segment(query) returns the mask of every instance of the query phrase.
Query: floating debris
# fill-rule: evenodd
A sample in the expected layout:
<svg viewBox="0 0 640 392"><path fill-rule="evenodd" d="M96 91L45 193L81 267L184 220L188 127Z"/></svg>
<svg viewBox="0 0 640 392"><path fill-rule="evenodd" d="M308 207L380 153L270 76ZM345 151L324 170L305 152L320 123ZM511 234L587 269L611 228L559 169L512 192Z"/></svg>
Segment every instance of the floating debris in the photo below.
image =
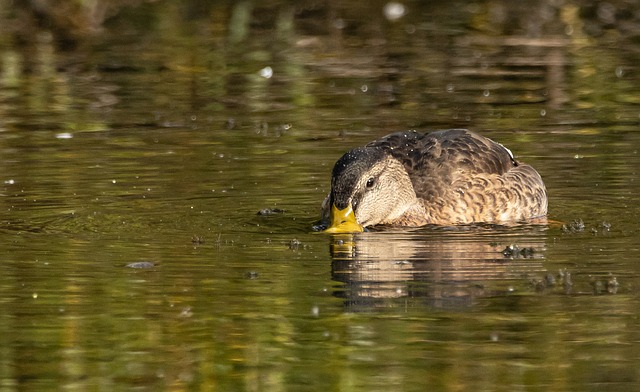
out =
<svg viewBox="0 0 640 392"><path fill-rule="evenodd" d="M611 229L611 225L609 222L603 221L597 227L593 227L591 230L592 234L596 235L600 233L605 234L609 233Z"/></svg>
<svg viewBox="0 0 640 392"><path fill-rule="evenodd" d="M537 292L543 292L549 289L559 288L563 289L566 294L570 294L573 286L573 283L571 273L565 269L563 269L558 271L557 276L552 273L546 273L543 277L535 276L530 278L529 283L534 287Z"/></svg>
<svg viewBox="0 0 640 392"><path fill-rule="evenodd" d="M513 258L531 258L535 255L535 250L533 247L529 247L521 248L516 244L512 244L507 246L502 252L504 257Z"/></svg>
<svg viewBox="0 0 640 392"><path fill-rule="evenodd" d="M228 118L225 123L225 128L228 130L232 130L234 129L239 125L235 122L237 121L233 118Z"/></svg>
<svg viewBox="0 0 640 392"><path fill-rule="evenodd" d="M293 250L297 250L301 248L302 246L302 242L297 239L292 239L289 243L289 249Z"/></svg>
<svg viewBox="0 0 640 392"><path fill-rule="evenodd" d="M604 284L600 279L594 278L592 277L591 281L590 283L593 289L594 294L601 294L604 288Z"/></svg>
<svg viewBox="0 0 640 392"><path fill-rule="evenodd" d="M550 286L554 286L556 283L556 278L553 274L549 273L548 272L545 276L545 284L550 287Z"/></svg>
<svg viewBox="0 0 640 392"><path fill-rule="evenodd" d="M325 222L319 222L312 225L312 231L316 232L320 232L325 230L328 228L328 224Z"/></svg>
<svg viewBox="0 0 640 392"><path fill-rule="evenodd" d="M619 286L619 284L616 277L611 274L605 285L607 292L611 294L616 294Z"/></svg>
<svg viewBox="0 0 640 392"><path fill-rule="evenodd" d="M591 285L595 295L605 293L612 294L616 294L618 290L619 284L616 277L612 274L610 272L608 277L591 277Z"/></svg>
<svg viewBox="0 0 640 392"><path fill-rule="evenodd" d="M143 262L136 262L130 263L126 265L127 268L144 269L148 268L152 268L156 265L154 263L146 261L141 261Z"/></svg>
<svg viewBox="0 0 640 392"><path fill-rule="evenodd" d="M558 277L560 283L561 281L565 290L565 291L569 292L571 289L573 285L572 277L570 272L565 269L559 270Z"/></svg>
<svg viewBox="0 0 640 392"><path fill-rule="evenodd" d="M542 292L549 288L555 287L557 281L556 277L551 273L547 273L543 278L535 277L530 280L530 282L535 288L537 292Z"/></svg>
<svg viewBox="0 0 640 392"><path fill-rule="evenodd" d="M574 233L581 232L585 230L585 225L582 219L577 219L568 224L563 224L562 229L563 233Z"/></svg>
<svg viewBox="0 0 640 392"><path fill-rule="evenodd" d="M187 306L183 308L180 313L180 317L188 318L193 316L192 308L189 306Z"/></svg>
<svg viewBox="0 0 640 392"><path fill-rule="evenodd" d="M268 216L285 213L285 210L277 208L266 208L259 210L257 213L257 215L262 216Z"/></svg>

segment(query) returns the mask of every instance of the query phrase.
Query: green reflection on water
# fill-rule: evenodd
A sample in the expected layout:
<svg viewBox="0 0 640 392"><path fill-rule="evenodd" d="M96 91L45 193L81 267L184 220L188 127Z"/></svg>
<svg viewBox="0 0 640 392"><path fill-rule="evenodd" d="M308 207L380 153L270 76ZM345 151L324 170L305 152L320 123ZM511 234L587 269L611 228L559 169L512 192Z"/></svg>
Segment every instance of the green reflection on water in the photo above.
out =
<svg viewBox="0 0 640 392"><path fill-rule="evenodd" d="M28 2L0 5L0 22L9 28L0 35L0 207L0 310L0 385L7 390L87 389L208 390L513 390L637 390L637 314L638 126L635 19L620 23L615 18L633 14L632 4L617 4L618 13L575 2L407 4L408 14L396 22L385 20L378 3L197 2L164 1L118 6L84 21L89 2L73 2L80 23L64 29L66 17L53 11L41 25L29 18ZM471 127L503 143L542 173L551 194L551 218L562 221L585 220L585 231L562 231L559 226L506 228L484 227L365 233L336 245L336 238L310 232L328 188L331 165L345 150L401 128ZM512 244L534 249L533 257L505 257L501 251ZM132 262L151 262L152 268L126 268ZM256 215L262 209L272 209L273 215Z"/></svg>

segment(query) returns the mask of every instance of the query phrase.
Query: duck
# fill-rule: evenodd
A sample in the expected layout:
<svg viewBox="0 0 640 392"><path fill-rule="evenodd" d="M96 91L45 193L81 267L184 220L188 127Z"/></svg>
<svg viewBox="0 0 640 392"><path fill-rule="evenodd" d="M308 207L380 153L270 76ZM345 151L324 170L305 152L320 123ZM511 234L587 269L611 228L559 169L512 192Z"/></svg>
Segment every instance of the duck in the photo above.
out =
<svg viewBox="0 0 640 392"><path fill-rule="evenodd" d="M516 159L509 149L486 137L466 129L446 129L423 133L414 130L393 133L347 152L338 159L332 170L330 192L321 205L321 220L327 233L352 233L379 226L408 227L420 227L429 225L452 226L470 224L510 224L545 219L548 208L547 190L540 174L531 166Z"/></svg>

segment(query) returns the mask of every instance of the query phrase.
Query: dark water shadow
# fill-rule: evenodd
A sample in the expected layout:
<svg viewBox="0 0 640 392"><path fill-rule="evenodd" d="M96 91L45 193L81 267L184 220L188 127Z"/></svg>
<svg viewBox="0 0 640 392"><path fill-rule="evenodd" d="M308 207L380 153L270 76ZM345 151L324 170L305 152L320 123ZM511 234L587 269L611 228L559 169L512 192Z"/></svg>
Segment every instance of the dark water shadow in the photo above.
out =
<svg viewBox="0 0 640 392"><path fill-rule="evenodd" d="M65 224L73 219L73 213L65 212L59 214L51 213L33 217L29 220L17 218L13 219L14 218L0 217L0 233L14 234L17 233L53 233L59 231L56 227L58 227Z"/></svg>
<svg viewBox="0 0 640 392"><path fill-rule="evenodd" d="M376 232L333 236L331 241L332 279L345 284L333 294L345 299L345 306L351 310L358 311L381 307L426 306L441 308L466 308L473 305L476 299L489 296L512 295L523 290L533 290L531 282L545 276L546 272L543 263L546 246L546 226L531 225L514 228L480 226L456 228L431 228L414 231Z"/></svg>

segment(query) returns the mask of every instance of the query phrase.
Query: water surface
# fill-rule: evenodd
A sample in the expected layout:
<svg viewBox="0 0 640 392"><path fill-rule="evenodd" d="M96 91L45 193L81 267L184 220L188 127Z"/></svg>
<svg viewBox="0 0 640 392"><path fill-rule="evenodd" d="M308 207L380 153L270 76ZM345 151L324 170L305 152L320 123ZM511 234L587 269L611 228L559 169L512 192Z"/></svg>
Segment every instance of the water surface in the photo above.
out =
<svg viewBox="0 0 640 392"><path fill-rule="evenodd" d="M404 13L395 21L383 2L328 3L159 1L111 9L104 18L67 30L58 28L57 14L40 26L10 5L0 6L0 23L12 27L0 33L0 310L0 387L4 390L347 390L351 391L486 390L632 391L640 388L638 235L640 118L637 7L623 2L593 4L579 1L404 3ZM346 150L400 129L430 129L468 127L508 146L518 158L536 167L546 181L550 198L550 225L439 227L330 236L312 232L335 160Z"/></svg>

